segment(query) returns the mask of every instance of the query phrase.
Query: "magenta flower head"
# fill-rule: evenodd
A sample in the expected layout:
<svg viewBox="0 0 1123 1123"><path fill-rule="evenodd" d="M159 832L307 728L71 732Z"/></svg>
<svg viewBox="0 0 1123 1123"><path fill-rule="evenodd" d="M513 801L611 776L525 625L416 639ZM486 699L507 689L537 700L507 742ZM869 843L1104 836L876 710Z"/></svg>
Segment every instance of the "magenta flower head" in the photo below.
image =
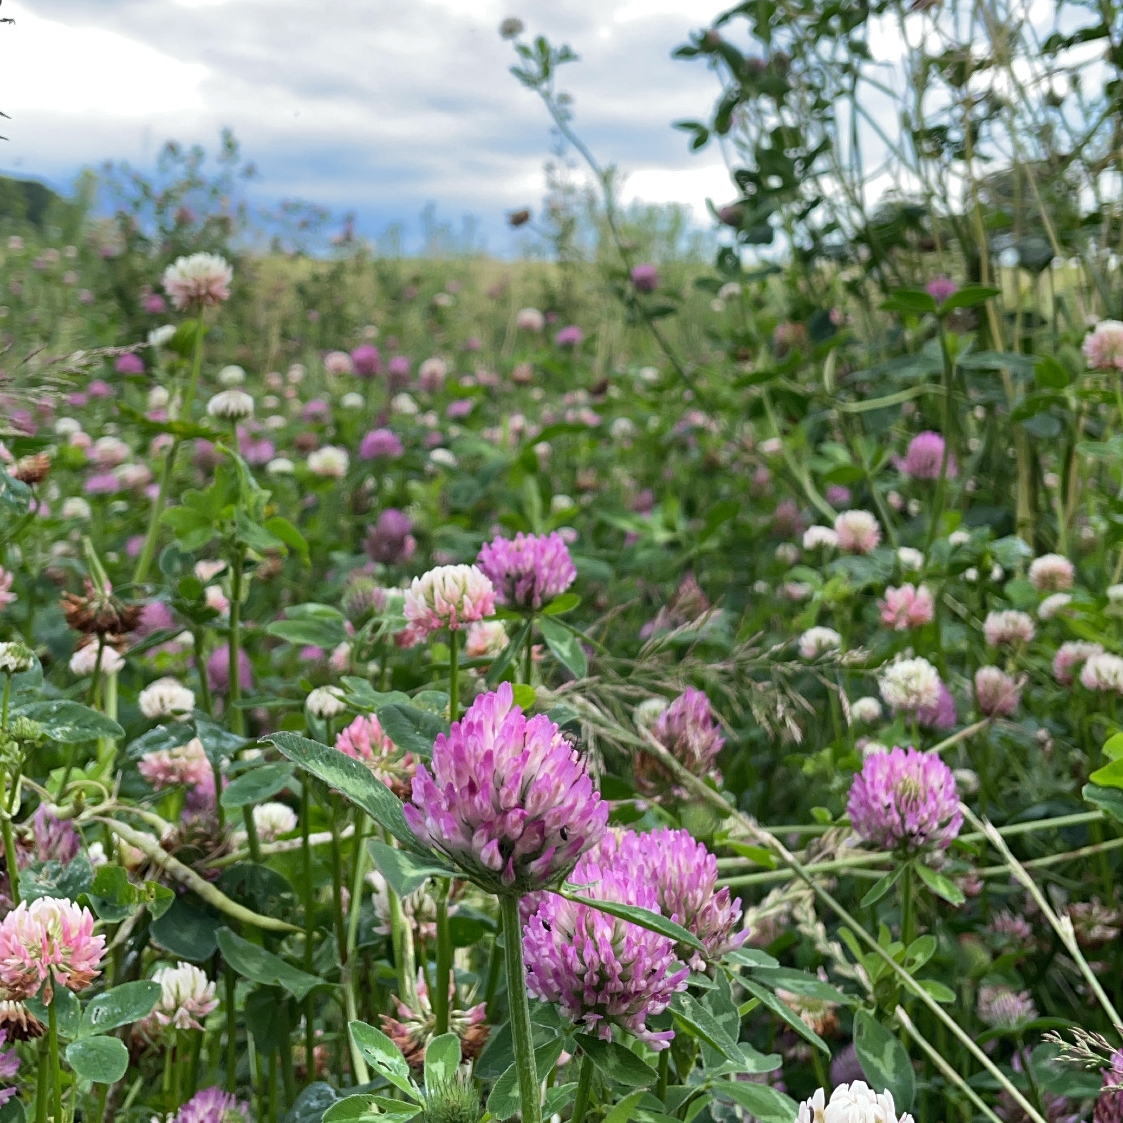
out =
<svg viewBox="0 0 1123 1123"><path fill-rule="evenodd" d="M886 850L912 854L928 849L945 849L958 834L963 821L955 780L950 768L937 756L912 749L893 748L890 752L874 754L866 758L861 771L854 779L848 799L848 813L855 832L864 840Z"/></svg>
<svg viewBox="0 0 1123 1123"><path fill-rule="evenodd" d="M405 355L396 355L390 358L388 366L388 379L391 389L400 389L408 384L411 372L410 360Z"/></svg>
<svg viewBox="0 0 1123 1123"><path fill-rule="evenodd" d="M1123 1123L1123 1049L1114 1051L1109 1062L1109 1068L1102 1070L1102 1088L1094 1108L1093 1123Z"/></svg>
<svg viewBox="0 0 1123 1123"><path fill-rule="evenodd" d="M635 266L631 271L631 279L634 286L639 292L648 293L655 291L659 284L659 276L655 265L648 263L643 263Z"/></svg>
<svg viewBox="0 0 1123 1123"><path fill-rule="evenodd" d="M565 542L557 532L542 536L519 533L513 540L500 537L482 547L477 560L479 568L494 586L498 602L508 607L537 610L569 588L576 578L577 574Z"/></svg>
<svg viewBox="0 0 1123 1123"><path fill-rule="evenodd" d="M938 432L926 430L918 434L911 440L904 458L896 457L894 461L896 467L905 475L914 480L939 480L945 452L945 440ZM957 466L953 456L949 455L945 473L946 478L955 478L957 474Z"/></svg>
<svg viewBox="0 0 1123 1123"><path fill-rule="evenodd" d="M370 378L379 374L381 370L381 357L377 347L372 344L363 344L351 351L351 356L355 375L364 378Z"/></svg>
<svg viewBox="0 0 1123 1123"><path fill-rule="evenodd" d="M958 291L959 286L944 274L932 279L926 286L926 291L937 303L942 304Z"/></svg>
<svg viewBox="0 0 1123 1123"><path fill-rule="evenodd" d="M444 628L455 632L494 613L495 591L491 582L476 566L460 565L447 565L437 567L414 579L405 596L404 615L410 626L424 636Z"/></svg>
<svg viewBox="0 0 1123 1123"><path fill-rule="evenodd" d="M380 514L374 526L369 528L364 541L364 549L371 560L386 565L398 565L411 560L416 548L416 541L412 533L412 522L405 513L395 508L386 508Z"/></svg>
<svg viewBox="0 0 1123 1123"><path fill-rule="evenodd" d="M497 692L480 695L447 735L437 735L430 767L419 766L412 785L412 802L404 805L405 818L418 837L450 858L471 880L491 892L523 895L554 885L572 870L580 857L603 837L609 809L594 787L583 759L545 714L527 718L513 702L512 685L503 682Z"/></svg>
<svg viewBox="0 0 1123 1123"><path fill-rule="evenodd" d="M53 980L73 991L83 990L97 977L105 945L105 936L93 934L94 919L91 912L66 899L42 897L30 903L23 901L0 922L0 982L9 1000L20 1001L35 995L44 987L45 997L50 997Z"/></svg>
<svg viewBox="0 0 1123 1123"><path fill-rule="evenodd" d="M114 368L117 373L129 375L142 374L145 368L143 361L139 356L132 352L128 352L119 356L115 361Z"/></svg>
<svg viewBox="0 0 1123 1123"><path fill-rule="evenodd" d="M209 688L216 693L225 693L229 690L230 676L230 662L229 647L224 644L213 651L207 661L206 670ZM238 650L238 666L239 684L243 692L252 688L253 675L251 661L243 649Z"/></svg>
<svg viewBox="0 0 1123 1123"><path fill-rule="evenodd" d="M180 1107L174 1118L173 1123L250 1123L249 1105L216 1085L201 1090Z"/></svg>
<svg viewBox="0 0 1123 1123"><path fill-rule="evenodd" d="M373 774L402 799L407 798L415 768L415 758L409 753L399 753L393 743L383 730L377 717L373 714L360 714L337 735L334 747L339 751L365 764Z"/></svg>
<svg viewBox="0 0 1123 1123"><path fill-rule="evenodd" d="M748 930L735 931L742 913L740 900L732 900L728 886L717 890L718 869L715 857L687 831L666 828L640 834L629 830L605 835L597 852L601 864L625 868L655 888L658 911L689 930L706 947L705 955L687 945L676 946L676 955L695 970L705 970L707 960L715 961L728 951L740 947L749 936Z"/></svg>
<svg viewBox="0 0 1123 1123"><path fill-rule="evenodd" d="M523 947L529 993L540 1000L555 1003L581 1029L610 1041L614 1025L628 1031L657 1051L667 1048L674 1036L673 1030L657 1031L647 1028L646 1019L664 1012L674 995L686 987L689 970L676 961L674 940L611 916L595 908L549 893L542 895L524 928ZM613 860L613 856L595 851L583 857L573 874L575 882L584 886L583 894L595 899L636 905L656 912L659 908L657 891L644 876Z"/></svg>
<svg viewBox="0 0 1123 1123"><path fill-rule="evenodd" d="M385 428L379 428L370 431L364 436L360 445L359 455L361 459L367 460L382 459L398 459L403 453L404 449L401 441L395 433Z"/></svg>
<svg viewBox="0 0 1123 1123"><path fill-rule="evenodd" d="M580 327L576 325L569 325L559 330L555 336L555 342L558 347L578 347L583 341L584 335Z"/></svg>
<svg viewBox="0 0 1123 1123"><path fill-rule="evenodd" d="M724 745L724 739L707 695L703 692L689 686L684 693L677 698L658 716L652 727L652 733L656 740L695 776L707 776L712 770L717 756Z"/></svg>

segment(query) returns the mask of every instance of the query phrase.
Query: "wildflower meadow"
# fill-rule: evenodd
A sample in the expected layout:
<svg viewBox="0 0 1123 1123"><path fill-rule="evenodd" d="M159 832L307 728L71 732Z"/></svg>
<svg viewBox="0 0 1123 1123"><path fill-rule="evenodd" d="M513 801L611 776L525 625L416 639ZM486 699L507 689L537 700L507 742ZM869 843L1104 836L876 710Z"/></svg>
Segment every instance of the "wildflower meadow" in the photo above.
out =
<svg viewBox="0 0 1123 1123"><path fill-rule="evenodd" d="M316 207L257 214L239 188L245 160L228 134L216 157L169 143L156 170L107 164L36 216L11 206L0 219L0 1123L486 1123L1122 1123L1123 1112L1123 316L1120 14L1116 5L760 0L682 38L679 66L709 68L715 101L677 126L683 145L725 152L731 181L701 228L679 209L622 203L620 172L587 142L564 82L580 72L576 53L506 19L512 98L537 99L555 145L545 202L509 218L528 238L521 258L501 260L436 242L416 257L329 227ZM874 95L891 103L899 131L875 136ZM877 60L888 27L902 48L895 78Z"/></svg>

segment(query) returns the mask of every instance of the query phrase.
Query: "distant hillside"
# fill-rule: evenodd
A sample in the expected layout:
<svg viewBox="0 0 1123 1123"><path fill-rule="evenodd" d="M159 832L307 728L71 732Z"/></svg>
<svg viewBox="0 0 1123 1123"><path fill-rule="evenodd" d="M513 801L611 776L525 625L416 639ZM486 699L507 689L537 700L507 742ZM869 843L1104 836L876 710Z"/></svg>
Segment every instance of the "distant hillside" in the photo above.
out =
<svg viewBox="0 0 1123 1123"><path fill-rule="evenodd" d="M7 219L23 222L42 228L52 205L62 201L61 196L41 182L0 176L0 221Z"/></svg>

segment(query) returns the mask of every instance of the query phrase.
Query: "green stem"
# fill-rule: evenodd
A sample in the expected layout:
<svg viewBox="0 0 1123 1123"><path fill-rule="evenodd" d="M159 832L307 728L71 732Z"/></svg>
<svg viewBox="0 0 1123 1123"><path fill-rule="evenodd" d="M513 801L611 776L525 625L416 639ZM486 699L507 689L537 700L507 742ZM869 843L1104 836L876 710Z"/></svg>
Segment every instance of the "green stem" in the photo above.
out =
<svg viewBox="0 0 1123 1123"><path fill-rule="evenodd" d="M295 1100L296 1092L291 1043L291 1035L292 1031L290 1011L290 1001L287 997L281 1004L280 1015L282 1026L281 1069L282 1080L286 1104L290 1104Z"/></svg>
<svg viewBox="0 0 1123 1123"><path fill-rule="evenodd" d="M911 862L906 864L903 870L900 882L901 918L901 938L906 949L910 947L915 938L915 911L913 869Z"/></svg>
<svg viewBox="0 0 1123 1123"><path fill-rule="evenodd" d="M533 669L533 652L534 626L532 620L531 625L526 636L524 654L524 680L527 686L531 685Z"/></svg>
<svg viewBox="0 0 1123 1123"><path fill-rule="evenodd" d="M540 1086L534 1057L533 1029L531 1024L522 947L522 927L519 911L519 899L515 896L504 896L499 899L504 940L507 989L516 1068L520 1093L522 1123L542 1123Z"/></svg>
<svg viewBox="0 0 1123 1123"><path fill-rule="evenodd" d="M449 926L448 903L451 886L450 880L441 879L437 887L436 902L437 954L433 1002L436 1023L434 1032L438 1036L448 1032L449 1018L449 993L452 974L453 949Z"/></svg>
<svg viewBox="0 0 1123 1123"><path fill-rule="evenodd" d="M11 681L12 677L11 672L5 672L2 706L2 710L0 710L0 729L6 730L8 726L8 720L10 703L11 685Z"/></svg>
<svg viewBox="0 0 1123 1123"><path fill-rule="evenodd" d="M236 1006L236 977L233 970L229 965L224 965L225 985L226 1042L227 1046L226 1061L226 1091L232 1094L236 1091L236 1059L237 1037Z"/></svg>
<svg viewBox="0 0 1123 1123"><path fill-rule="evenodd" d="M205 651L203 641L203 629L193 629L192 633L194 657L199 681L199 691L203 711L209 716L213 715L213 703L206 671Z"/></svg>
<svg viewBox="0 0 1123 1123"><path fill-rule="evenodd" d="M593 1065L587 1053L582 1059L570 1123L582 1123L588 1106L593 1072ZM664 1049L664 1053L669 1051Z"/></svg>
<svg viewBox="0 0 1123 1123"><path fill-rule="evenodd" d="M5 861L9 876L11 898L13 908L20 903L19 882L19 871L17 857L17 851L15 846L10 812L5 808L0 809L0 833L2 833ZM0 768L0 793L6 794L6 772Z"/></svg>
<svg viewBox="0 0 1123 1123"><path fill-rule="evenodd" d="M334 797L329 797L331 812L331 848L333 912L334 927L336 936L338 953L341 966L345 966L347 962L347 953L346 932L342 901L343 878L342 873L342 856L338 826L338 811Z"/></svg>
<svg viewBox="0 0 1123 1123"><path fill-rule="evenodd" d="M669 1079L669 1067L670 1049L665 1049L660 1052L658 1062L658 1077L656 1093L657 1098L665 1103Z"/></svg>
<svg viewBox="0 0 1123 1123"><path fill-rule="evenodd" d="M160 523L173 473L175 460L182 441L177 439L173 443L166 456L161 474L157 498L152 509L145 540L132 581L138 585L144 583L154 558ZM190 415L200 375L203 355L203 344L206 332L202 310L200 310L195 333L192 371L187 391L180 414L181 420L190 421Z"/></svg>
<svg viewBox="0 0 1123 1123"><path fill-rule="evenodd" d="M449 657L449 706L450 722L455 722L459 720L459 636L459 630L450 630Z"/></svg>
<svg viewBox="0 0 1123 1123"><path fill-rule="evenodd" d="M47 1037L40 1037L39 1060L36 1087L36 1123L47 1123L48 1117L48 1085L50 1069L49 1042Z"/></svg>
<svg viewBox="0 0 1123 1123"><path fill-rule="evenodd" d="M310 838L311 795L309 778L305 773L302 778L301 803L301 848L303 881L302 885L304 930L303 965L306 972L313 973L314 955L314 934L315 928L313 871ZM315 1039L313 998L309 994L304 1004L305 1027L306 1083L310 1083L314 1078L314 1051Z"/></svg>
<svg viewBox="0 0 1123 1123"><path fill-rule="evenodd" d="M253 816L253 808L250 804L242 807L243 818L251 860L256 864L260 864L262 858L259 839L257 835L255 822Z"/></svg>
<svg viewBox="0 0 1123 1123"><path fill-rule="evenodd" d="M240 545L235 548L232 566L231 592L229 622L229 665L228 684L229 720L232 731L240 736L244 731L244 715L238 704L241 698L241 690L239 661L240 639L240 621L243 569L246 550Z"/></svg>
<svg viewBox="0 0 1123 1123"><path fill-rule="evenodd" d="M63 1118L62 1109L62 1088L57 1019L57 995L53 993L51 1001L48 1005L48 1028L52 1083L53 1087L52 1104L53 1117L54 1123L62 1123ZM52 980L54 988L59 985L57 980Z"/></svg>

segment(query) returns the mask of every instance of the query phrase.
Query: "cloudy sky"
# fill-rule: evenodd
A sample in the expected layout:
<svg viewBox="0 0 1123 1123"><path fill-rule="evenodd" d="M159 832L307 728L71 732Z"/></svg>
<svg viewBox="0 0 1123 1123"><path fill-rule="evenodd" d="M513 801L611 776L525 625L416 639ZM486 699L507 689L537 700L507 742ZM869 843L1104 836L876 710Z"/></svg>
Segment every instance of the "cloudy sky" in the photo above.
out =
<svg viewBox="0 0 1123 1123"><path fill-rule="evenodd" d="M254 190L262 201L296 196L358 215L360 232L373 237L396 221L417 233L421 208L433 202L439 218L457 224L466 213L478 217L489 250L508 251L503 212L541 200L551 132L544 108L507 73L513 53L495 31L503 16L523 17L530 31L573 46L583 60L566 68L562 86L574 95L579 130L604 162L615 162L628 173L628 196L647 201L685 201L705 220L705 199L730 194L719 153L688 154L685 135L669 127L673 119L705 116L717 86L700 64L671 61L670 51L727 4L703 0L4 0L0 13L17 21L0 29L0 107L11 116L0 152L0 171L35 176L65 188L80 168L112 157L150 168L165 138L214 145L221 126L230 125L263 175Z"/></svg>

